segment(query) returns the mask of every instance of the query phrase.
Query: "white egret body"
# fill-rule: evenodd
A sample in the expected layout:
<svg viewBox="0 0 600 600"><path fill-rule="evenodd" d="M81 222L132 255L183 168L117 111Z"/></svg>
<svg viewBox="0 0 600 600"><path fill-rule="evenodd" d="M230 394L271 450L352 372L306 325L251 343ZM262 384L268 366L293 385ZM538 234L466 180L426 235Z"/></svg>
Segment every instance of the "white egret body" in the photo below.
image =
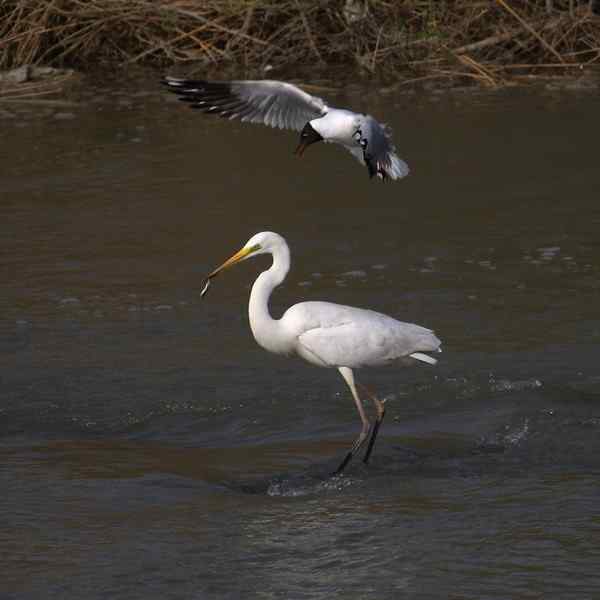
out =
<svg viewBox="0 0 600 600"><path fill-rule="evenodd" d="M289 308L280 319L272 319L268 304L272 291L283 282L290 268L290 251L285 239L277 233L261 232L252 237L244 247L208 276L202 294L206 293L210 280L224 269L251 256L270 253L274 259L271 267L259 275L253 285L248 308L251 330L258 344L270 352L288 356L296 355L317 366L338 369L350 388L364 427L352 448L336 472L341 471L367 438L370 426L357 391L352 370L356 368L394 364L408 365L418 362L434 364L438 361L426 353L440 351L441 342L432 331L418 325L398 321L388 316L373 311L326 302L309 301L296 304ZM377 411L377 416L364 460L368 461L384 412L383 403L371 395Z"/></svg>

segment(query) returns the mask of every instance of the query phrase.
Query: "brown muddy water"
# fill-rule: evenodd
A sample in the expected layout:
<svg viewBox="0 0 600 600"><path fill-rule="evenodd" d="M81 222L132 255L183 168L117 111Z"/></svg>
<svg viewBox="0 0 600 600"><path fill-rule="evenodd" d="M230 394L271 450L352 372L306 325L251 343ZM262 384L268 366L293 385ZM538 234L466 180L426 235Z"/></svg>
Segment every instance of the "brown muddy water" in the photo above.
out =
<svg viewBox="0 0 600 600"><path fill-rule="evenodd" d="M88 82L71 106L2 103L0 359L0 598L290 598L591 599L600 598L600 171L598 167L598 97L592 92L509 89L493 93L457 92L383 96L376 88L324 94L334 103L367 110L393 125L398 150L412 168L411 176L397 184L378 184L341 148L312 146L301 161L292 156L296 134L211 119L185 109L150 77L124 88L119 81ZM299 299L325 299L374 309L434 328L445 344L438 367L363 370L356 376L387 399L388 413L369 467L356 460L341 477L329 476L361 425L350 396L339 374L267 354L251 338L246 313L249 286L267 260L248 261L219 278L205 301L199 298L202 277L260 229L283 233L292 248L293 270L271 304L276 315Z"/></svg>

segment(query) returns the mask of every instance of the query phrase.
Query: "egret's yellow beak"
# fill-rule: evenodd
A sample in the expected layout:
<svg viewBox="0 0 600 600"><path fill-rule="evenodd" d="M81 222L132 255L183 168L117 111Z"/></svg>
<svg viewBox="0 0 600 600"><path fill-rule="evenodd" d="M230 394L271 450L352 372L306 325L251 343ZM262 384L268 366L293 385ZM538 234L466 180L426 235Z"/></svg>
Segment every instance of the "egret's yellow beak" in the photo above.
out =
<svg viewBox="0 0 600 600"><path fill-rule="evenodd" d="M205 295L208 290L210 284L210 280L218 275L222 271L245 259L251 254L260 248L260 245L256 245L249 247L244 247L228 259L220 266L209 274L203 282L203 288L201 292L201 298Z"/></svg>

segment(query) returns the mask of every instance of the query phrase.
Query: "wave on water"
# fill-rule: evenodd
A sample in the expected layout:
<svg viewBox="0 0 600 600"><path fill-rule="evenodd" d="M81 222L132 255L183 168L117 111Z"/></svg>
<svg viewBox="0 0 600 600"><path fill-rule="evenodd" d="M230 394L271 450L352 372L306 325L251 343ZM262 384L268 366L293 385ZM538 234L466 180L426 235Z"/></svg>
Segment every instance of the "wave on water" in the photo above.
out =
<svg viewBox="0 0 600 600"><path fill-rule="evenodd" d="M337 493L360 482L360 480L346 474L332 475L328 471L319 473L304 473L279 475L274 477L262 478L250 481L231 483L225 486L234 491L254 495L266 495L272 497L283 497L288 498Z"/></svg>
<svg viewBox="0 0 600 600"><path fill-rule="evenodd" d="M324 493L332 493L339 492L355 483L352 478L341 475L337 475L321 481L316 481L312 479L300 477L292 477L285 479L278 479L271 482L266 492L268 496L277 497L296 497L310 495L318 495Z"/></svg>

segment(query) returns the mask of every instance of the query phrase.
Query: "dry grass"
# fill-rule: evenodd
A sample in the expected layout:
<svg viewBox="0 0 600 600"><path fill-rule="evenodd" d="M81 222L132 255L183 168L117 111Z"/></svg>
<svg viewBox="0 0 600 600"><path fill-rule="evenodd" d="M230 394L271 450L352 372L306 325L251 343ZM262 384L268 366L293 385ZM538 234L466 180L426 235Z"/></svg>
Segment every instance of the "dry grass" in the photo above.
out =
<svg viewBox="0 0 600 600"><path fill-rule="evenodd" d="M0 102L32 101L36 98L59 94L76 78L75 73L71 70L60 70L49 67L21 67L18 71L26 69L26 73L21 73L19 77L14 77L18 72L10 71L6 73L0 73ZM45 98L38 101L42 103L51 102ZM53 100L54 105L63 101Z"/></svg>
<svg viewBox="0 0 600 600"><path fill-rule="evenodd" d="M594 2L570 0L474 0L120 0L3 0L0 6L0 70L26 64L47 64L85 67L92 63L123 64L158 62L166 64L195 62L210 66L230 65L258 73L268 65L275 67L298 65L356 65L365 72L394 77L401 69L406 80L429 78L472 80L492 87L520 75L567 70L600 61L600 17L591 12Z"/></svg>

